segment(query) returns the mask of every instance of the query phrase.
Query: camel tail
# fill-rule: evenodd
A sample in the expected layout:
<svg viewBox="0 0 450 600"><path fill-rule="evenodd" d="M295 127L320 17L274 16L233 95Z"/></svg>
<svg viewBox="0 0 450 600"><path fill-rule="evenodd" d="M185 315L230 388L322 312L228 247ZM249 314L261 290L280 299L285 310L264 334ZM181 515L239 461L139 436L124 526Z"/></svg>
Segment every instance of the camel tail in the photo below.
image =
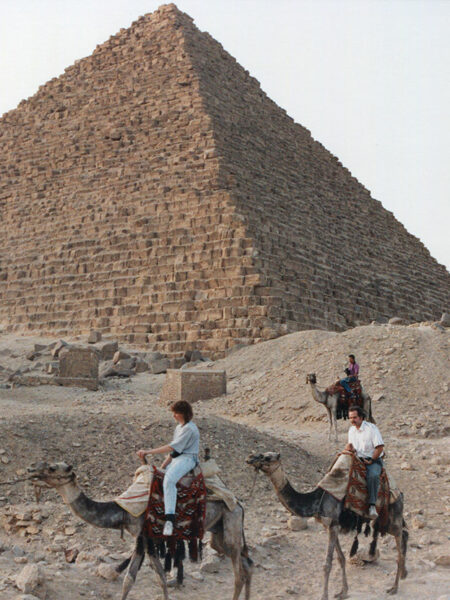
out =
<svg viewBox="0 0 450 600"><path fill-rule="evenodd" d="M409 532L408 532L406 523L403 519L402 539L402 552L404 556L406 556L408 540L409 538Z"/></svg>

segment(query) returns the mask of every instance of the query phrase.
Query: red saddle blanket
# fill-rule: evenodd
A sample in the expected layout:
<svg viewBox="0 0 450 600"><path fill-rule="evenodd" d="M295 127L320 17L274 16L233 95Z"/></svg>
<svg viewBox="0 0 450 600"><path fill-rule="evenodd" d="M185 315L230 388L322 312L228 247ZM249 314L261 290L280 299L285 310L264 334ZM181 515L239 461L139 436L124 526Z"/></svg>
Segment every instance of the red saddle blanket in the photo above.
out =
<svg viewBox="0 0 450 600"><path fill-rule="evenodd" d="M366 468L364 462L353 456L344 503L345 508L351 510L361 516L366 517L369 509L368 502L368 497L366 481ZM376 505L381 531L386 526L388 518L389 502L390 496L389 481L385 470L383 467L380 477L380 483Z"/></svg>
<svg viewBox="0 0 450 600"><path fill-rule="evenodd" d="M204 526L206 506L206 489L203 474L200 473L192 478L182 478L177 484L177 498L174 529L172 540L202 540L204 533ZM164 498L163 485L164 473L153 466L154 471L145 518L145 527L148 535L153 538L163 538L163 530L165 521Z"/></svg>
<svg viewBox="0 0 450 600"><path fill-rule="evenodd" d="M349 383L351 389L354 397L349 397L346 391L339 381L325 389L328 395L339 394L337 418L348 418L348 408L352 405L363 407L362 389L360 381L357 377L356 380Z"/></svg>

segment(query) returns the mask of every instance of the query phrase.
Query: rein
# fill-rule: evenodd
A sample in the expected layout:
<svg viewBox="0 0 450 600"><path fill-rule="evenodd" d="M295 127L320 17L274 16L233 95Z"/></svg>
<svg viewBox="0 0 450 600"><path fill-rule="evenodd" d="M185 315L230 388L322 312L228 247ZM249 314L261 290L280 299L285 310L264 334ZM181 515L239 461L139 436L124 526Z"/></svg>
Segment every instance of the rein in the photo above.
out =
<svg viewBox="0 0 450 600"><path fill-rule="evenodd" d="M12 480L8 481L4 481L0 482L0 485L13 485L20 482L29 481L29 478L24 478L20 479Z"/></svg>

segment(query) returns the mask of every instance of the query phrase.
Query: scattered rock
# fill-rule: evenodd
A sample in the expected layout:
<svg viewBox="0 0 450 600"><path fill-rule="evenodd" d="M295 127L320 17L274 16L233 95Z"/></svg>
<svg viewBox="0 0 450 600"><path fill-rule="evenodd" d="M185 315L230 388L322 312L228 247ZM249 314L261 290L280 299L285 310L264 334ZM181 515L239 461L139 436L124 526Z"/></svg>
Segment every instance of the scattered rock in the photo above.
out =
<svg viewBox="0 0 450 600"><path fill-rule="evenodd" d="M412 519L412 521L411 521L413 529L421 529L425 527L425 520L423 516L421 515L415 515Z"/></svg>
<svg viewBox="0 0 450 600"><path fill-rule="evenodd" d="M413 471L414 469L412 465L408 462L404 461L406 462L402 462L400 466L401 470Z"/></svg>
<svg viewBox="0 0 450 600"><path fill-rule="evenodd" d="M100 357L102 361L108 360L112 360L115 354L118 350L118 341L111 341L102 343L97 347L100 353Z"/></svg>
<svg viewBox="0 0 450 600"><path fill-rule="evenodd" d="M101 341L102 337L101 331L91 330L87 341L89 344L93 344Z"/></svg>
<svg viewBox="0 0 450 600"><path fill-rule="evenodd" d="M149 363L149 369L150 373L155 374L160 374L165 373L168 371L166 370L170 368L170 360L166 358L163 358L156 360Z"/></svg>
<svg viewBox="0 0 450 600"><path fill-rule="evenodd" d="M112 360L114 365L115 364L116 364L123 359L130 359L131 357L131 355L124 351L120 350L118 350L114 355Z"/></svg>
<svg viewBox="0 0 450 600"><path fill-rule="evenodd" d="M74 563L79 553L79 549L75 547L74 548L70 548L65 550L64 552L65 556L65 559L67 563Z"/></svg>
<svg viewBox="0 0 450 600"><path fill-rule="evenodd" d="M109 564L104 563L100 563L98 566L97 570L97 574L101 577L107 580L112 581L116 580L120 574L116 571L115 567Z"/></svg>
<svg viewBox="0 0 450 600"><path fill-rule="evenodd" d="M403 325L405 324L405 320L403 318L399 317L393 317L389 319L388 323L391 325Z"/></svg>
<svg viewBox="0 0 450 600"><path fill-rule="evenodd" d="M446 555L441 555L434 559L435 564L439 566L450 567L450 555L448 554L444 554Z"/></svg>
<svg viewBox="0 0 450 600"><path fill-rule="evenodd" d="M221 561L219 557L215 555L209 555L203 559L200 569L201 573L215 573L219 572L220 566Z"/></svg>
<svg viewBox="0 0 450 600"><path fill-rule="evenodd" d="M303 518L304 517L291 516L288 520L288 526L291 530L292 531L299 531L307 529L308 527L307 519Z"/></svg>
<svg viewBox="0 0 450 600"><path fill-rule="evenodd" d="M446 312L445 311L442 315L439 323L443 326L446 327L450 327L450 314Z"/></svg>
<svg viewBox="0 0 450 600"><path fill-rule="evenodd" d="M58 358L59 356L60 351L64 348L68 347L68 344L63 340L59 340L53 348L51 352L52 357L54 358Z"/></svg>
<svg viewBox="0 0 450 600"><path fill-rule="evenodd" d="M38 565L34 564L30 564L25 566L22 570L19 575L16 576L15 582L18 589L26 593L34 592L41 582L41 573Z"/></svg>

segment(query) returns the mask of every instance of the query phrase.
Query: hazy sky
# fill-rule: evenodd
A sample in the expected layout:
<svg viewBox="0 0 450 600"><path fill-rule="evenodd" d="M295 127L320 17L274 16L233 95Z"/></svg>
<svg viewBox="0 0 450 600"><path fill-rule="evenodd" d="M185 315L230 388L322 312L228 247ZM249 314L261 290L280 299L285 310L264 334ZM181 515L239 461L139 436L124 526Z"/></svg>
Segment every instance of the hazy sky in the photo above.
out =
<svg viewBox="0 0 450 600"><path fill-rule="evenodd" d="M177 6L192 16L200 29L208 32L260 82L263 90L340 160L364 186L414 234L422 241L436 259L450 268L450 167L450 76L450 0L178 0ZM91 54L95 47L142 15L156 9L162 2L145 0L0 0L0 115L35 93L39 85L60 74L76 60Z"/></svg>

